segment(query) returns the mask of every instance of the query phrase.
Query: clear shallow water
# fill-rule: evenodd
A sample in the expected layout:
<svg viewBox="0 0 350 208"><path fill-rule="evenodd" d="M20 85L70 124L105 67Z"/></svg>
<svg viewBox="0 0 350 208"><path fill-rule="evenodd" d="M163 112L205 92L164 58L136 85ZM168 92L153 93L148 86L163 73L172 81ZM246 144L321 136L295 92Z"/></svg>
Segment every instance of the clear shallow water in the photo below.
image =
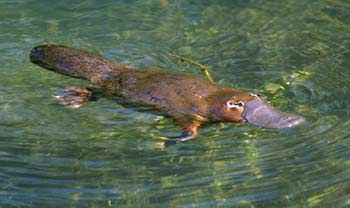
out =
<svg viewBox="0 0 350 208"><path fill-rule="evenodd" d="M349 97L350 85L350 2L338 0L281 2L276 1L190 1L147 0L143 1L85 1L81 3L37 1L0 1L0 206L7 207L188 207L350 207L350 101ZM176 134L180 131L166 118L124 107L109 99L101 99L77 110L67 109L57 104L52 95L68 86L87 84L82 81L60 76L30 64L28 60L28 52L35 44L50 42L82 48L99 53L115 61L138 66L157 66L171 70L185 71L202 76L198 69L170 58L168 53L174 53L197 60L211 68L212 75L220 84L252 90L263 94L279 109L304 115L308 121L305 125L289 131L272 131L244 124L211 125L201 129L200 139L169 148L161 148L159 136Z"/></svg>

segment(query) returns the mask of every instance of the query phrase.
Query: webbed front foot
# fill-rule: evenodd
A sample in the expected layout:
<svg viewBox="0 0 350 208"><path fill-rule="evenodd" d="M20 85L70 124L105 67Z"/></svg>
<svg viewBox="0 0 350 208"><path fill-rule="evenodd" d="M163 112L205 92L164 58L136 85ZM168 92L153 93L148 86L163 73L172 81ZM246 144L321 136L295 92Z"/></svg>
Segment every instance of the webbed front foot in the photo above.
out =
<svg viewBox="0 0 350 208"><path fill-rule="evenodd" d="M91 96L92 92L89 88L85 87L72 86L65 89L62 94L55 96L58 100L60 104L64 105L70 108L78 108L86 104Z"/></svg>
<svg viewBox="0 0 350 208"><path fill-rule="evenodd" d="M170 146L175 145L178 143L179 143L187 141L197 138L198 134L198 130L200 126L200 123L196 122L193 122L193 123L189 125L184 128L185 130L183 133L177 136L172 136L167 138L169 139L165 141L164 146L166 147Z"/></svg>
<svg viewBox="0 0 350 208"><path fill-rule="evenodd" d="M165 147L176 145L178 143L184 142L189 140L194 139L198 136L188 132L183 132L183 133L177 136L175 136L167 137L168 140L165 141L164 144Z"/></svg>
<svg viewBox="0 0 350 208"><path fill-rule="evenodd" d="M197 137L197 135L190 132L183 132L183 133L177 136L175 136L167 137L171 140L178 141L178 142L182 142L187 141L193 139Z"/></svg>

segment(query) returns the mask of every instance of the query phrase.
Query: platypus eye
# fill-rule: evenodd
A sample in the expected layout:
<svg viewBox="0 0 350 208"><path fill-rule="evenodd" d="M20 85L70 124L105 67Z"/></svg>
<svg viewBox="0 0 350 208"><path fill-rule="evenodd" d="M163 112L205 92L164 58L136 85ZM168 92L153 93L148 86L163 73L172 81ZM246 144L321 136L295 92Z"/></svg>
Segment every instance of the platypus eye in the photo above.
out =
<svg viewBox="0 0 350 208"><path fill-rule="evenodd" d="M229 101L226 103L228 108L240 108L244 107L244 103L241 101L236 102L230 101Z"/></svg>

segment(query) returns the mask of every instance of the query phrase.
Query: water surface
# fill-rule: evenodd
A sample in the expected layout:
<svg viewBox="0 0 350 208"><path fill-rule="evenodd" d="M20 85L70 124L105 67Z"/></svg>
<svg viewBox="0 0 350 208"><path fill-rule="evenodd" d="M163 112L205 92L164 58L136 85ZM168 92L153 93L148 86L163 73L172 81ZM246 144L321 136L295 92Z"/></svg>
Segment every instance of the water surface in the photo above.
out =
<svg viewBox="0 0 350 208"><path fill-rule="evenodd" d="M350 3L342 0L306 1L225 0L213 1L170 0L98 1L88 0L83 2L59 1L30 1L2 0L0 7L0 207L244 207L350 207L350 96ZM307 123L294 129L286 131L267 130L246 124L211 125L201 129L200 139L164 149L159 136L174 135L180 131L170 120L147 112L139 112L132 108L125 108L114 100L103 98L80 109L74 110L60 106L52 96L68 86L88 84L82 81L62 76L42 69L28 62L28 51L35 45L48 42L67 45L97 52L114 61L129 64L136 67L155 66L175 71L184 71L202 76L199 69L171 58L168 54L173 53L194 59L210 68L213 77L219 84L251 90L263 94L276 108L306 116Z"/></svg>

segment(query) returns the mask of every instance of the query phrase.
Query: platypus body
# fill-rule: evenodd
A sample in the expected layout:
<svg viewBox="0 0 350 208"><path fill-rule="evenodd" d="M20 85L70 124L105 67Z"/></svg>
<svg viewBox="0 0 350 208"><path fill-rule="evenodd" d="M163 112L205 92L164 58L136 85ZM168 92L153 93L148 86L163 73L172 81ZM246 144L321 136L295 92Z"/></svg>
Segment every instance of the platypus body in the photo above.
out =
<svg viewBox="0 0 350 208"><path fill-rule="evenodd" d="M38 46L33 48L30 53L30 58L31 62L52 71L73 77L88 80L92 86L84 87L70 87L66 89L64 94L58 97L60 103L70 107L75 108L83 106L89 99L94 90L102 91L106 96L122 98L126 103L135 105L148 106L153 108L174 119L174 121L184 129L184 133L177 137L173 137L179 141L183 141L194 138L198 135L198 129L203 124L218 122L242 122L246 121L255 125L268 128L274 128L279 129L292 127L305 121L304 118L300 116L284 113L274 109L262 98L254 93L242 91L238 89L220 86L190 74L179 72L174 72L156 68L134 68L126 65L114 63L98 55L83 50L71 48L63 46L46 44Z"/></svg>

